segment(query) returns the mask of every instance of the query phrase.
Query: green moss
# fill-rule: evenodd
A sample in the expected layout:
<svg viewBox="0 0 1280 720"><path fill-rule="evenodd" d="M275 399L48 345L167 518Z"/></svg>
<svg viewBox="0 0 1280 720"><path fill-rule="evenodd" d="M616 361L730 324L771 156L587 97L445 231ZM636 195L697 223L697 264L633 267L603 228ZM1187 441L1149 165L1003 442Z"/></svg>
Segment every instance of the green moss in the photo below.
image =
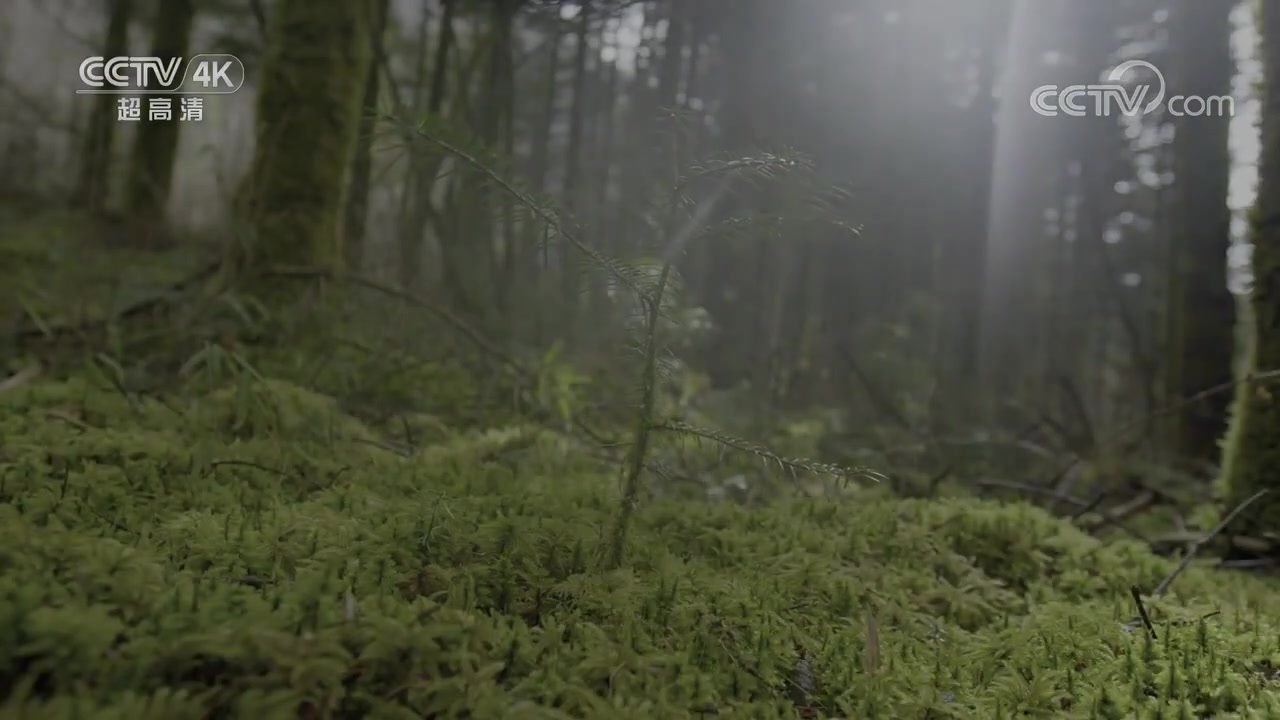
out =
<svg viewBox="0 0 1280 720"><path fill-rule="evenodd" d="M224 387L187 399L132 400L81 378L29 385L0 396L0 697L0 717L82 718L519 717L694 718L714 708L720 717L796 717L796 702L810 703L832 717L1156 717L1271 717L1280 711L1273 670L1280 662L1280 602L1273 583L1193 567L1152 608L1160 640L1124 625L1133 613L1128 587L1152 588L1172 567L1135 544L1100 542L1034 508L972 500L898 500L873 491L837 498L794 498L751 509L729 503L653 502L639 510L626 569L606 574L592 570L616 496L616 469L578 458L555 433L522 427L454 433L406 458L359 441L377 434L339 411L333 401L283 381L248 383L254 402ZM868 612L879 628L879 669L864 668ZM802 693L794 685L806 671L813 687Z"/></svg>

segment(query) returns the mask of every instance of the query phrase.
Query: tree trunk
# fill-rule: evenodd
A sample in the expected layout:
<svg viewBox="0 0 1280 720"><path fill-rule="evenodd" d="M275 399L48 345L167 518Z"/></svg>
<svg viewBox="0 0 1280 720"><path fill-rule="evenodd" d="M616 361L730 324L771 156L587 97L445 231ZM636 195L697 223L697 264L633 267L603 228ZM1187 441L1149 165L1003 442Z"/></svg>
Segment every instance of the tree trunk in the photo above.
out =
<svg viewBox="0 0 1280 720"><path fill-rule="evenodd" d="M588 38L592 9L589 0L584 0L579 10L579 21L575 39L576 43L573 82L573 98L569 121L569 135L565 158L565 173L563 185L563 199L573 222L577 220L576 214L579 209L578 186L581 173L581 153L583 132L586 119L586 94L587 60L589 51ZM579 291L580 279L576 264L577 258L575 252L564 245L560 256L564 329L567 342L572 342L580 303Z"/></svg>
<svg viewBox="0 0 1280 720"><path fill-rule="evenodd" d="M401 285L409 290L415 288L422 279L423 232L431 214L429 193L434 179L432 169L436 166L424 161L419 153L415 153L411 160L410 171L405 190L409 203L409 213L402 220L399 236L399 268ZM443 108L448 82L449 59L454 43L453 25L457 0L442 0L442 13L435 48L430 89L426 105L427 113L437 117Z"/></svg>
<svg viewBox="0 0 1280 720"><path fill-rule="evenodd" d="M380 69L384 52L384 35L390 9L390 0L373 0L373 22L369 40L370 56L365 75L360 120L358 126L355 153L348 188L348 199L346 211L344 248L346 265L354 271L359 270L363 263L364 251L364 238L367 223L372 166L372 152L380 85Z"/></svg>
<svg viewBox="0 0 1280 720"><path fill-rule="evenodd" d="M256 149L245 194L247 218L252 234L248 247L240 247L234 268L269 266L277 264L340 267L343 260L341 226L345 181L355 145L368 54L368 36L371 12L368 0L282 0L274 7L272 32L263 62L257 100Z"/></svg>
<svg viewBox="0 0 1280 720"><path fill-rule="evenodd" d="M1227 254L1229 249L1231 214L1227 201L1230 167L1228 143L1230 117L1209 115L1178 118L1174 149L1176 166L1175 211L1181 216L1174 225L1174 285L1179 291L1170 310L1174 330L1170 352L1179 372L1172 373L1170 395L1188 397L1208 388L1231 381L1234 318L1234 300L1227 286ZM1204 97L1230 95L1234 70L1230 47L1231 24L1228 4L1181 0L1173 19L1174 47L1181 52L1172 53L1174 62L1182 62L1177 76L1179 93ZM1179 415L1174 437L1179 451L1190 457L1216 464L1219 454L1218 444L1225 428L1230 397L1220 394L1199 402Z"/></svg>
<svg viewBox="0 0 1280 720"><path fill-rule="evenodd" d="M1247 368L1249 373L1280 369L1280 7L1264 2L1260 7L1263 64L1265 79L1262 91L1261 148L1257 199L1251 223L1252 261L1252 286L1248 317L1252 349ZM1238 387L1231 426L1225 446L1223 475L1227 508L1233 508L1261 490L1270 490L1269 494L1255 502L1239 516L1231 530L1248 535L1280 528L1280 478L1275 471L1280 464L1280 390L1273 384L1244 381Z"/></svg>
<svg viewBox="0 0 1280 720"><path fill-rule="evenodd" d="M547 42L547 74L542 98L542 108L537 129L532 140L533 145L529 167L532 187L539 193L546 194L550 169L551 132L556 118L556 105L560 67L560 49L563 38L562 25L557 21ZM529 256L519 266L513 279L521 288L533 289L538 302L533 302L528 310L534 330L533 339L537 345L545 344L547 331L546 302L544 302L545 286L551 267L547 243L541 241L546 230L545 224L527 216L523 223L521 246ZM519 275L524 272L531 273L531 281L525 281Z"/></svg>
<svg viewBox="0 0 1280 720"><path fill-rule="evenodd" d="M93 97L93 103L85 133L78 180L73 199L75 204L95 213L104 211L108 198L111 158L115 135L117 95L101 94ZM132 0L110 0L110 12L103 57L128 56L128 31L133 9Z"/></svg>
<svg viewBox="0 0 1280 720"><path fill-rule="evenodd" d="M154 228L164 222L181 126L177 118L172 115L168 121L150 120L140 125L134 143L128 190L129 215L143 228ZM189 42L196 11L192 0L168 0L160 4L153 31L152 55L162 58L180 57L185 59L188 53Z"/></svg>
<svg viewBox="0 0 1280 720"><path fill-rule="evenodd" d="M1070 38L1063 35L1062 27L1070 21L1070 4L1059 0L1016 0L1011 20L1009 44L1001 93L1003 99L997 122L984 272L984 293L979 324L979 373L984 388L992 398L1013 398L1034 384L1028 346L1039 345L1040 332L1035 287L1045 250L1043 232L1045 208L1056 205L1056 181L1065 163L1061 155L1063 132L1079 126L1080 118L1042 117L1029 110L1028 100L1034 87L1049 83L1065 85L1075 82L1070 68L1049 65L1044 59L1050 50L1064 51Z"/></svg>

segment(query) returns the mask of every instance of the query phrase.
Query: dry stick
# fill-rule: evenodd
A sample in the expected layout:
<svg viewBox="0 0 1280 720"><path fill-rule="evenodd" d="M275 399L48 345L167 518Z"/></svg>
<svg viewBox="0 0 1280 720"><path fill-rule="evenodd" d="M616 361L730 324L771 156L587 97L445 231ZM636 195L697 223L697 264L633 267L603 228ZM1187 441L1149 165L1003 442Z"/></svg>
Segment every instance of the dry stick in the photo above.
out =
<svg viewBox="0 0 1280 720"><path fill-rule="evenodd" d="M10 391L27 384L36 379L42 373L42 366L38 363L34 363L12 376L0 382L0 393Z"/></svg>
<svg viewBox="0 0 1280 720"><path fill-rule="evenodd" d="M980 479L975 483L981 487L1006 489L1050 498L1080 507L1088 506L1088 502L1063 492L1052 489L1024 483L994 479Z"/></svg>
<svg viewBox="0 0 1280 720"><path fill-rule="evenodd" d="M1121 427L1116 434L1122 436L1153 419L1176 413L1197 402L1233 389L1238 385L1256 382L1269 382L1280 381L1280 369L1275 369L1248 374L1249 375L1207 388L1156 410L1147 417L1129 423Z"/></svg>
<svg viewBox="0 0 1280 720"><path fill-rule="evenodd" d="M1081 509L1077 515L1082 515L1100 502L1100 497L1087 501L1057 490L1030 484L991 479L978 480L977 485L981 487L1005 489L1052 498L1056 501L1069 503ZM1103 513L1101 521L1095 526L1080 528L1091 532L1101 530L1109 526L1114 526L1138 540L1150 545L1151 541L1140 533L1124 524L1124 517L1114 517L1108 513Z"/></svg>
<svg viewBox="0 0 1280 720"><path fill-rule="evenodd" d="M1145 490L1125 503L1100 514L1102 518L1096 526L1104 525L1109 521L1114 522L1124 520L1157 504L1160 499L1158 494L1150 490Z"/></svg>
<svg viewBox="0 0 1280 720"><path fill-rule="evenodd" d="M1268 493L1269 489L1264 489L1257 492L1239 504L1207 534L1192 544L1179 564L1157 587L1152 594L1155 598L1161 596L1175 579L1187 568L1201 547L1223 531L1241 512L1254 502Z"/></svg>
<svg viewBox="0 0 1280 720"><path fill-rule="evenodd" d="M1222 383L1210 387L1162 407L1143 417L1122 426L1114 433L1111 441L1097 445L1094 450L1114 449L1125 445L1130 441L1125 437L1136 428L1149 426L1152 420L1179 412L1200 401L1221 393L1232 390L1238 385L1255 382L1268 383L1280 381L1280 369L1273 369L1249 374L1245 377ZM1046 484L1056 486L1059 480L1084 459L1078 455L1074 455L1052 475Z"/></svg>
<svg viewBox="0 0 1280 720"><path fill-rule="evenodd" d="M1140 591L1136 585L1130 586L1130 592L1139 612L1140 619L1153 640L1158 639L1156 632L1145 607L1142 601Z"/></svg>
<svg viewBox="0 0 1280 720"><path fill-rule="evenodd" d="M1072 520L1077 520L1086 514L1095 510L1101 504L1109 492L1105 490L1099 492L1089 501L1079 509L1072 515Z"/></svg>

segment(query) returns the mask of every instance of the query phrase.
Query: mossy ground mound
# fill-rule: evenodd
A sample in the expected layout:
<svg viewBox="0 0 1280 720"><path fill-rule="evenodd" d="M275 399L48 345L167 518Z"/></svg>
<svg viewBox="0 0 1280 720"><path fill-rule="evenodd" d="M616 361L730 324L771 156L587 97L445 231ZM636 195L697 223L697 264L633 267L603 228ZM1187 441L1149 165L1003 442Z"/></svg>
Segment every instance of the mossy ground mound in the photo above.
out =
<svg viewBox="0 0 1280 720"><path fill-rule="evenodd" d="M130 398L82 378L32 384L0 395L0 680L5 718L414 718L421 717L794 718L804 705L830 717L1280 717L1274 668L1280 665L1280 594L1262 580L1192 568L1152 610L1160 639L1122 626L1134 613L1129 587L1152 588L1172 566L1132 543L1103 544L1030 507L967 500L905 501L871 490L840 498L801 498L752 509L726 503L653 502L640 510L624 572L594 570L616 497L616 471L579 457L558 435L522 426L456 435L406 458L379 448L335 403L282 381L164 401ZM879 642L868 643L868 614L874 615Z"/></svg>

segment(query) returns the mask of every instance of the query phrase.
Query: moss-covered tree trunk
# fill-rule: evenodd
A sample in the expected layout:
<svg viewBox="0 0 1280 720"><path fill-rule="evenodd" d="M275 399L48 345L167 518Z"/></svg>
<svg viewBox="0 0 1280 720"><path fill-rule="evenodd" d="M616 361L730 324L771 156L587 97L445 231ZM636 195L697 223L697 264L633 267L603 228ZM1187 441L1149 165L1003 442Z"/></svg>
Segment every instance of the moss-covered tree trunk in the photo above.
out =
<svg viewBox="0 0 1280 720"><path fill-rule="evenodd" d="M1247 366L1251 372L1280 368L1280 5L1260 2L1260 10L1265 81L1262 93L1262 149L1259 161L1259 181L1257 201L1251 221L1252 263L1252 287L1249 309L1243 316L1250 323L1251 353ZM1228 507L1234 507L1260 490L1269 489L1269 494L1250 506L1232 528L1246 534L1280 528L1280 388L1262 383L1244 382L1239 384L1225 450L1223 476Z"/></svg>
<svg viewBox="0 0 1280 720"><path fill-rule="evenodd" d="M241 197L249 237L232 251L232 267L239 271L274 265L300 265L339 268L343 260L341 233L347 171L354 153L369 54L370 0L280 0L272 11L270 35L258 85L256 147L251 170Z"/></svg>
<svg viewBox="0 0 1280 720"><path fill-rule="evenodd" d="M171 185L173 167L179 140L180 127L176 111L167 122L151 119L138 126L138 133L134 143L128 182L128 208L131 216L147 225L163 219ZM180 57L186 59L195 12L194 0L168 0L160 3L153 30L152 55L163 58Z"/></svg>
<svg viewBox="0 0 1280 720"><path fill-rule="evenodd" d="M117 96L108 94L93 95L93 102L84 137L78 177L73 199L76 204L93 212L99 212L105 209L109 191L109 180L112 152L115 136ZM107 32L102 55L108 58L128 54L128 30L133 10L133 0L111 0Z"/></svg>

